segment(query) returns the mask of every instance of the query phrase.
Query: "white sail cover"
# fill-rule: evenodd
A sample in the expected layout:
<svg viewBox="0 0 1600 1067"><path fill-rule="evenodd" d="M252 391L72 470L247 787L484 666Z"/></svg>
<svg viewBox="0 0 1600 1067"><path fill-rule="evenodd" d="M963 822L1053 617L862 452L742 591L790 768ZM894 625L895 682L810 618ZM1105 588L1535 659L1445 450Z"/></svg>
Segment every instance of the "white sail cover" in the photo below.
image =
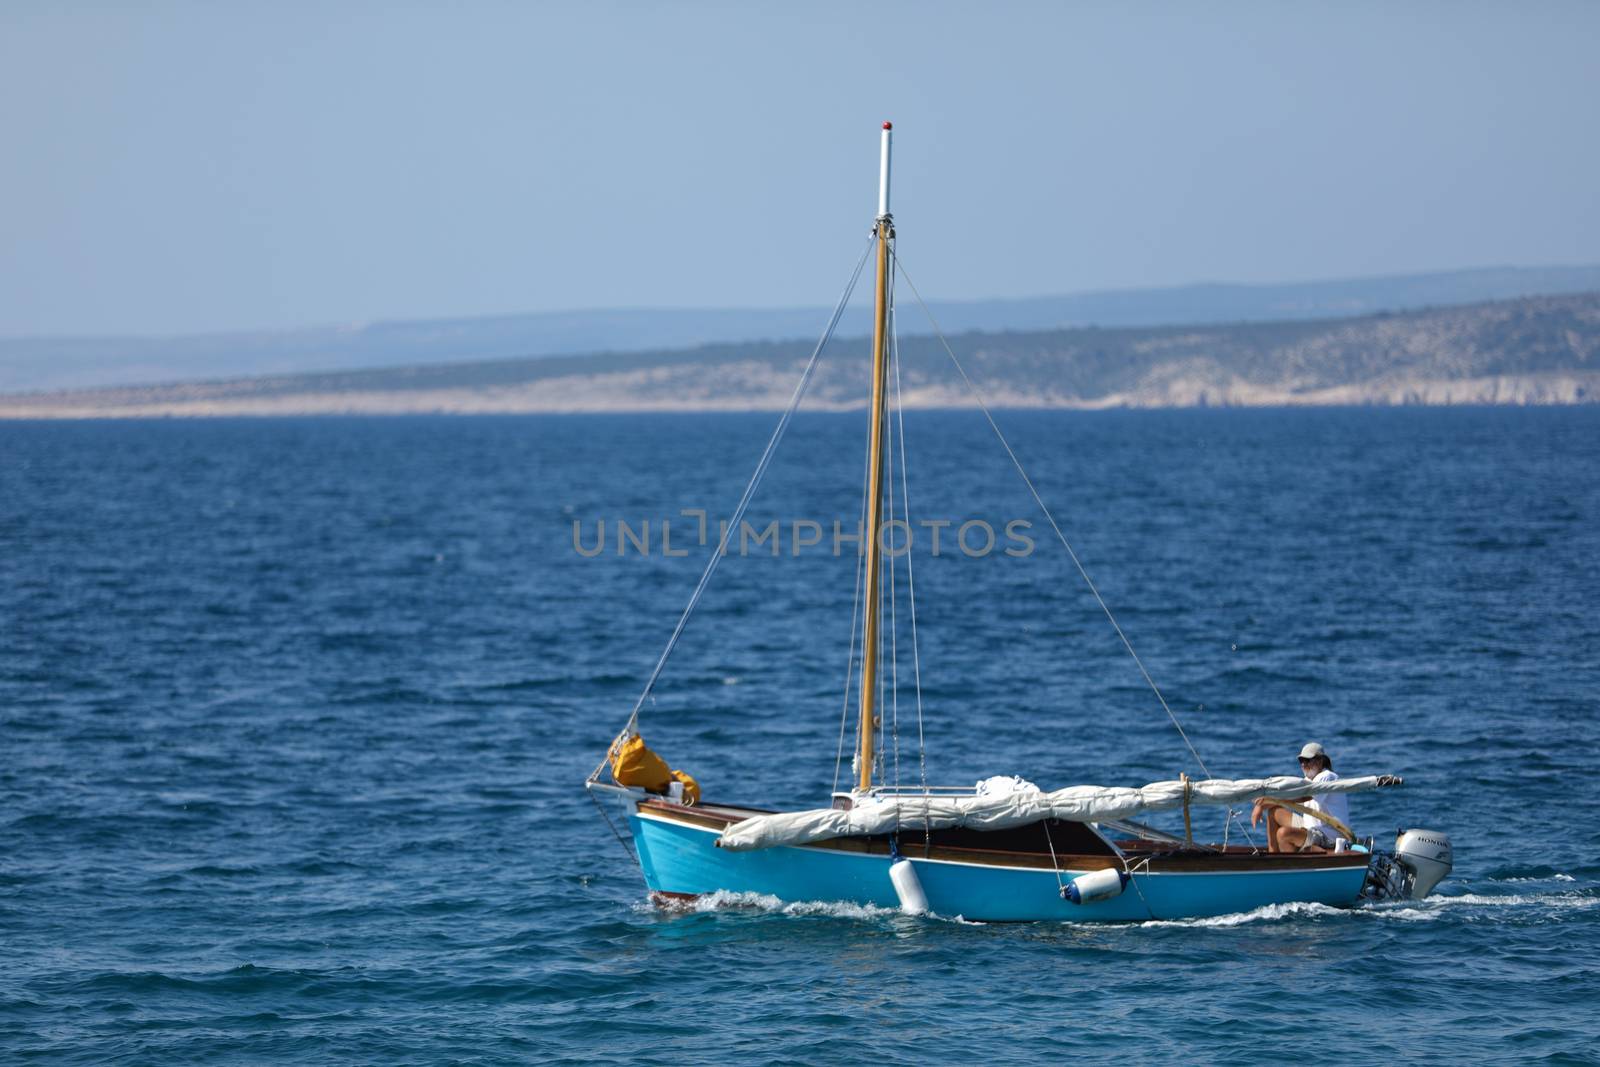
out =
<svg viewBox="0 0 1600 1067"><path fill-rule="evenodd" d="M1143 813L1175 810L1184 806L1186 785L1181 781L1163 781L1140 787L1072 786L1047 793L1025 782L1012 791L992 791L973 796L912 796L857 797L851 810L823 809L755 816L727 826L718 840L719 847L738 851L801 844L848 836L886 834L902 829L939 829L955 827L995 830L1028 824L1049 818L1080 822L1127 819ZM1284 799L1361 791L1400 783L1400 778L1384 775L1315 782L1293 776L1232 780L1213 779L1187 782L1190 805L1228 805L1264 798Z"/></svg>

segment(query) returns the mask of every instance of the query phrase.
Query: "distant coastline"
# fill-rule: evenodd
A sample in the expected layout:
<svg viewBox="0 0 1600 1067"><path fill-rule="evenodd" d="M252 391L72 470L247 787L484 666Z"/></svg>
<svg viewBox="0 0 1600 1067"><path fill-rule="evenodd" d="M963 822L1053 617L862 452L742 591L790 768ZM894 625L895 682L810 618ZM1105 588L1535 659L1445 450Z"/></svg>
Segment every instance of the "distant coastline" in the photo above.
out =
<svg viewBox="0 0 1600 1067"><path fill-rule="evenodd" d="M246 378L605 353L655 352L731 343L814 342L828 308L622 308L345 324L306 328L168 336L0 337L0 394L94 389L191 381ZM1448 307L1529 297L1600 291L1600 265L1496 267L1271 284L1216 283L982 300L934 300L933 309L947 333L1045 332L1094 327L1113 329L1300 321ZM869 310L859 302L842 318L840 336L870 333Z"/></svg>
<svg viewBox="0 0 1600 1067"><path fill-rule="evenodd" d="M1306 406L1574 405L1600 402L1600 293L1581 293L1344 318L1237 324L963 333L950 339L958 356L995 406L1067 409ZM780 341L719 344L655 351L527 358L0 396L0 419L71 418L719 411L773 410L784 407L812 344ZM905 405L909 408L959 408L974 403L933 337L901 337ZM848 410L866 403L866 365L862 340L835 340L807 399L809 409Z"/></svg>

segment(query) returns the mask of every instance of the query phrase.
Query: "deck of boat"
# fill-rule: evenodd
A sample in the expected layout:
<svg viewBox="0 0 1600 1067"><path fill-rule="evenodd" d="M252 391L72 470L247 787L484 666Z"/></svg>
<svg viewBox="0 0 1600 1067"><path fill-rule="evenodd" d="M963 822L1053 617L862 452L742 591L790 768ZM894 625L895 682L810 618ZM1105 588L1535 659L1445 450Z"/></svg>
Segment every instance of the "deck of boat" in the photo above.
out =
<svg viewBox="0 0 1600 1067"><path fill-rule="evenodd" d="M964 827L926 831L907 824L897 835L859 835L818 841L798 847L889 856L895 845L907 858L981 865L1082 871L1135 866L1150 873L1196 873L1365 867L1371 858L1364 852L1275 853L1247 845L1195 845L1143 839L1116 839L1115 848L1085 823L1053 819L999 830L980 830ZM640 802L640 809L667 820L715 831L752 816L773 813L767 809L705 803L689 806L653 797Z"/></svg>

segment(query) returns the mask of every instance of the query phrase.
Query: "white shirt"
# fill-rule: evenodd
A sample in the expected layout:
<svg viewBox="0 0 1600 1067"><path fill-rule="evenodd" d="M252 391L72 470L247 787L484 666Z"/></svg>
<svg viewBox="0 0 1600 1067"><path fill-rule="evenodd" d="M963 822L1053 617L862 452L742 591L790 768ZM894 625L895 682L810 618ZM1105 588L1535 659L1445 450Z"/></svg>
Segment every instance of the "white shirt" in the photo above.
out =
<svg viewBox="0 0 1600 1067"><path fill-rule="evenodd" d="M1314 810L1324 812L1350 827L1348 794L1336 793L1311 798L1305 806ZM1335 829L1321 820L1310 816L1300 816L1296 821L1304 827L1319 826L1330 840L1338 840L1342 835ZM1340 776L1330 769L1326 769L1311 780L1316 783L1338 781Z"/></svg>

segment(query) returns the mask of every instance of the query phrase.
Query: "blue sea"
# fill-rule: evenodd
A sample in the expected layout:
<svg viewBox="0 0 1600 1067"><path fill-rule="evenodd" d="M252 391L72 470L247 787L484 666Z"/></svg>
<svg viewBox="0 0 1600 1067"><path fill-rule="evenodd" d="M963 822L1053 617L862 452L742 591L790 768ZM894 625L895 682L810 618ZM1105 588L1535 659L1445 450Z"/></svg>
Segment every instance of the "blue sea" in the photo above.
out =
<svg viewBox="0 0 1600 1067"><path fill-rule="evenodd" d="M0 423L0 1049L8 1063L872 1063L1109 1061L1596 1063L1600 1036L1600 408L996 413L1001 425L1213 775L1289 774L1303 742L1322 741L1342 774L1403 774L1405 787L1352 798L1355 828L1388 840L1401 825L1443 830L1455 841L1456 871L1429 900L1346 909L1290 905L1200 921L1115 925L984 925L855 907L736 897L662 911L581 785L630 711L705 562L699 511L715 541L774 425L774 415L348 419ZM911 785L1016 773L1042 785L1145 783L1199 770L981 418L970 411L906 415L918 643L900 602L885 775ZM650 746L699 779L708 800L790 807L825 805L835 777L854 594L854 544L831 545L859 517L864 415L801 414L751 508L751 527L780 535L730 550L639 720ZM1203 812L1196 833L1220 839L1224 815ZM1009 522L1032 550L1007 555Z"/></svg>

